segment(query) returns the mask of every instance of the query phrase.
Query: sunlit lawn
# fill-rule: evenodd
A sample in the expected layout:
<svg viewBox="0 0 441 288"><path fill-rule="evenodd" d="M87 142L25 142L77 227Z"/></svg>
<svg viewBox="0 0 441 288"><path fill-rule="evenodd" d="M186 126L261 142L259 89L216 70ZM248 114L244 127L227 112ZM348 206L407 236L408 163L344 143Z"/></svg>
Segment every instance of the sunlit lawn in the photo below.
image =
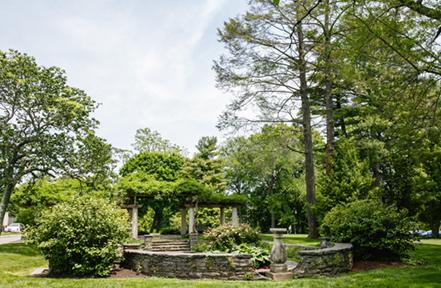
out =
<svg viewBox="0 0 441 288"><path fill-rule="evenodd" d="M80 287L186 287L441 287L441 240L423 240L422 244L418 244L416 251L412 252L412 263L422 262L422 265L399 268L378 269L365 272L342 274L336 277L324 277L305 279L295 279L285 282L277 282L259 281L255 282L237 281L195 280L182 280L158 278L94 279L72 279L34 278L27 276L34 268L47 266L46 261L33 249L23 244L12 244L0 245L0 287Z"/></svg>
<svg viewBox="0 0 441 288"><path fill-rule="evenodd" d="M319 245L320 240L314 239L309 239L306 234L290 234L286 235L283 235L283 243L289 244L293 244L309 246L315 246ZM273 237L272 234L261 234L260 237L262 240L269 241L273 241Z"/></svg>
<svg viewBox="0 0 441 288"><path fill-rule="evenodd" d="M0 235L1 236L13 236L20 235L20 233L12 232L2 232Z"/></svg>

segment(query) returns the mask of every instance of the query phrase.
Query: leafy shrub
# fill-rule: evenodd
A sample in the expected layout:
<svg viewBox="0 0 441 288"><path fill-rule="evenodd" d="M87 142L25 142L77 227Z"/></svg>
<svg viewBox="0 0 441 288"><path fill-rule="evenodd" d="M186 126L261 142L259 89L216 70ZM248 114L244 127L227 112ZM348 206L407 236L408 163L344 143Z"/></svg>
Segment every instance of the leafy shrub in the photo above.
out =
<svg viewBox="0 0 441 288"><path fill-rule="evenodd" d="M225 224L218 227L207 230L204 234L204 238L210 243L212 250L227 251L232 251L234 247L243 243L251 244L259 242L259 233L248 225L242 224L238 226L234 226L230 224Z"/></svg>
<svg viewBox="0 0 441 288"><path fill-rule="evenodd" d="M263 248L258 246L253 246L243 243L236 247L234 252L242 253L251 254L252 256L251 260L254 268L259 268L261 267L270 265L271 263L269 250Z"/></svg>
<svg viewBox="0 0 441 288"><path fill-rule="evenodd" d="M32 243L38 245L44 256L48 260L51 273L81 276L89 275L104 276L111 271L113 263L117 256L118 247L128 236L127 213L102 199L95 199L87 197L82 197L69 202L56 205L52 209L45 211L37 221L37 226L27 231L27 238Z"/></svg>
<svg viewBox="0 0 441 288"><path fill-rule="evenodd" d="M39 209L35 208L21 208L23 209L19 209L18 214L17 212L16 222L24 224L26 226L30 226L35 225L35 221L37 220L40 215L41 211Z"/></svg>
<svg viewBox="0 0 441 288"><path fill-rule="evenodd" d="M407 256L408 251L414 248L414 243L415 236L412 232L415 228L414 222L407 218L405 211L400 211L392 206L385 206L377 201L371 200L360 200L348 204L344 206L338 206L334 208L325 216L324 221L321 227L323 234L331 238L331 241L338 242L349 242L353 244L354 248L354 256L360 259L377 258L398 258Z"/></svg>

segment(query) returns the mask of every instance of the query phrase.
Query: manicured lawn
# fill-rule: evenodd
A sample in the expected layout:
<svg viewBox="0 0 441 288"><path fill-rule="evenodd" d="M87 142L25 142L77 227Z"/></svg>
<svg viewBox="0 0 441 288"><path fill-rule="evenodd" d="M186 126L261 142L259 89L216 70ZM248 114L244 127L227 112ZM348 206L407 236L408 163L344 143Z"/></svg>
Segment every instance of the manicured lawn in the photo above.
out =
<svg viewBox="0 0 441 288"><path fill-rule="evenodd" d="M309 246L318 246L320 242L319 240L313 239L309 239L306 234L291 234L287 235L283 235L283 243L290 244L295 244ZM271 234L261 234L260 237L262 240L269 241L273 241L273 235Z"/></svg>
<svg viewBox="0 0 441 288"><path fill-rule="evenodd" d="M24 287L77 287L81 288L104 287L113 287L117 288L124 287L441 287L441 240L424 240L422 244L418 244L416 251L412 252L412 263L421 262L425 264L414 266L410 266L403 268L392 268L372 270L365 272L343 274L336 277L324 277L305 279L295 279L285 282L261 282L198 280L200 281L153 278L109 279L62 279L34 278L27 276L35 267L43 267L47 265L44 259L33 249L23 244L14 244L0 245L0 287Z"/></svg>

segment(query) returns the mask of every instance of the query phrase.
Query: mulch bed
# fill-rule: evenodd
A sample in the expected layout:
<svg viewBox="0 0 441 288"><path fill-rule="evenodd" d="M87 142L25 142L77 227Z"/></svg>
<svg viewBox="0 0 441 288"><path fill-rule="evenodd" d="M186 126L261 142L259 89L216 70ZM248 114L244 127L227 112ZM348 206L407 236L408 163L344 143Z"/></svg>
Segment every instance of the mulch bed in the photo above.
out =
<svg viewBox="0 0 441 288"><path fill-rule="evenodd" d="M109 277L112 278L131 278L135 277L142 278L147 276L140 274L139 274L129 269L119 268L120 269L115 269L110 273Z"/></svg>
<svg viewBox="0 0 441 288"><path fill-rule="evenodd" d="M374 269L393 268L400 268L409 266L401 262L395 261L355 261L353 265L352 271L354 272L358 272L370 270Z"/></svg>

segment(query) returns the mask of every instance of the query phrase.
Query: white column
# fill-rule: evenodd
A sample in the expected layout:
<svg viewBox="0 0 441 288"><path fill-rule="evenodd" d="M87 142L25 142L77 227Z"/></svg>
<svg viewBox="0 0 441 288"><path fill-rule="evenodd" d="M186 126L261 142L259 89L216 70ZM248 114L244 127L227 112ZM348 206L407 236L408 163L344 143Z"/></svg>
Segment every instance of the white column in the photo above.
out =
<svg viewBox="0 0 441 288"><path fill-rule="evenodd" d="M194 227L195 229L194 209L195 208L191 207L189 209L189 232L190 234L195 232L195 231Z"/></svg>
<svg viewBox="0 0 441 288"><path fill-rule="evenodd" d="M237 226L239 225L239 221L237 207L232 207L232 224L233 226Z"/></svg>
<svg viewBox="0 0 441 288"><path fill-rule="evenodd" d="M185 235L187 231L186 215L187 213L186 208L181 208L181 235Z"/></svg>
<svg viewBox="0 0 441 288"><path fill-rule="evenodd" d="M226 224L225 223L225 218L224 207L220 207L220 225Z"/></svg>
<svg viewBox="0 0 441 288"><path fill-rule="evenodd" d="M136 206L135 205L132 209L132 238L134 239L138 239L138 207Z"/></svg>

